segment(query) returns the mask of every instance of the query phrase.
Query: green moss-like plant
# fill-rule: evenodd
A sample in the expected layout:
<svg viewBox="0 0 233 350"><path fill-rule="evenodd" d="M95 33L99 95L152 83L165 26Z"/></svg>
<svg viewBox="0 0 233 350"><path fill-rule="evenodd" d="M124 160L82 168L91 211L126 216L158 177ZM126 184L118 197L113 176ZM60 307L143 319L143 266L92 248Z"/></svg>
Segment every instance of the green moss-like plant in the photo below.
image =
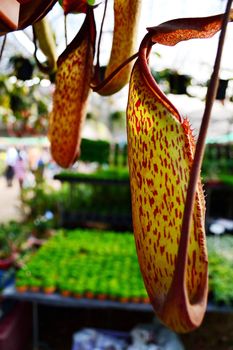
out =
<svg viewBox="0 0 233 350"><path fill-rule="evenodd" d="M30 259L23 269L17 271L17 285L27 286L31 287L36 281L41 281L39 283L42 289L52 286L62 293L66 291L77 297L91 297L114 300L139 302L147 299L147 294L142 279L136 255L134 239L132 233L125 233L105 232L94 230L76 230L72 231L60 231L53 237L46 242ZM233 276L233 259L232 255L233 247L233 236L224 236L222 237L208 237L210 294L211 300L216 303L233 305L233 290L232 286Z"/></svg>

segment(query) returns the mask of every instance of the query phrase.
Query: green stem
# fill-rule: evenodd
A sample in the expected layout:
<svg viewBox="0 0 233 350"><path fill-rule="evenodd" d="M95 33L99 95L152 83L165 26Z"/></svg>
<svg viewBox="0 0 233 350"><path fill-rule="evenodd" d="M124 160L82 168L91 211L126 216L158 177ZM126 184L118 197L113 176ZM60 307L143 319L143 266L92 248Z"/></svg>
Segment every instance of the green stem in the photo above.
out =
<svg viewBox="0 0 233 350"><path fill-rule="evenodd" d="M111 74L106 77L103 81L96 85L91 85L91 87L93 90L93 91L97 92L105 86L114 78L116 74L118 74L121 70L122 69L133 60L137 58L138 56L138 52L131 56L116 68Z"/></svg>

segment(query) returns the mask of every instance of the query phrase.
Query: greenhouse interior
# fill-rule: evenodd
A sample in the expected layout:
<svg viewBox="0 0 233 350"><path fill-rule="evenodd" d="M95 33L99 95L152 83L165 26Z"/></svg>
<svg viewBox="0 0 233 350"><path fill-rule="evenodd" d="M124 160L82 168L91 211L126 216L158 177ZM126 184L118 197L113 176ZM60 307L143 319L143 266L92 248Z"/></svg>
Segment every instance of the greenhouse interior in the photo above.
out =
<svg viewBox="0 0 233 350"><path fill-rule="evenodd" d="M232 0L157 0L103 0L0 0L0 299L0 350L233 350L233 66L232 62L233 16Z"/></svg>

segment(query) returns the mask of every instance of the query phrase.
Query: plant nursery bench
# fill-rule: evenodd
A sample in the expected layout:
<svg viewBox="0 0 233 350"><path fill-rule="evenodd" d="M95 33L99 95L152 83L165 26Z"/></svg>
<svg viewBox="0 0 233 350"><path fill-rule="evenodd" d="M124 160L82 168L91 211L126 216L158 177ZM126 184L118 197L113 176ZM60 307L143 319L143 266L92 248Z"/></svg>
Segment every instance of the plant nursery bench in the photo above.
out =
<svg viewBox="0 0 233 350"><path fill-rule="evenodd" d="M109 309L122 310L143 312L147 312L152 313L153 311L151 304L127 302L122 303L122 302L107 300L102 300L82 298L66 297L62 296L59 294L55 293L48 295L44 293L27 292L21 293L17 292L14 286L9 286L3 290L2 296L6 299L11 299L24 302L29 302L32 304L33 330L33 350L37 350L39 347L39 334L38 305L40 304L57 307L83 308L90 309Z"/></svg>
<svg viewBox="0 0 233 350"><path fill-rule="evenodd" d="M78 299L73 297L64 297L59 294L53 293L55 294L48 295L41 293L28 292L22 293L17 292L14 286L10 286L3 290L2 296L7 299L11 299L24 302L29 302L32 304L33 330L33 350L37 350L39 343L39 334L38 330L39 326L38 313L38 305L40 304L57 307L83 308L90 309L110 309L142 312L153 313L152 306L149 304L126 302L123 303L115 301L107 300L99 300L82 298ZM233 313L233 308L225 305L219 306L208 302L207 312L229 313Z"/></svg>
<svg viewBox="0 0 233 350"><path fill-rule="evenodd" d="M132 222L130 198L130 188L129 177L128 179L96 177L88 175L78 177L71 174L64 176L62 174L58 174L53 177L62 183L69 183L70 192L68 202L70 202L65 204L70 206L66 210L64 203L59 204L59 209L60 225L65 228L84 227L92 227L97 226L105 228L110 228L116 230L132 230ZM75 197L75 188L83 185L87 186L92 192L93 188L96 192L93 199L93 204L89 207L85 208L85 204L80 208L78 209L74 207L74 202L78 203L79 199ZM123 211L122 207L127 203L127 209ZM122 203L119 203L121 194L122 196ZM122 195L123 191L126 195ZM103 211L103 205L105 208ZM109 197L109 202L107 202Z"/></svg>

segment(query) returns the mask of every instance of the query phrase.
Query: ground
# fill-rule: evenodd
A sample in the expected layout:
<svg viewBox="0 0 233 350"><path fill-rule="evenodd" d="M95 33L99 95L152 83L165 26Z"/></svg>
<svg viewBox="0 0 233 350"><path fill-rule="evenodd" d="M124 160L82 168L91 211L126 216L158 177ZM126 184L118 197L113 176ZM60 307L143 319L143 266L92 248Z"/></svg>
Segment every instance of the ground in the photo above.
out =
<svg viewBox="0 0 233 350"><path fill-rule="evenodd" d="M0 176L0 197L1 201L0 208L0 223L8 222L11 220L21 220L22 218L22 214L20 208L20 195L19 186L15 179L13 183L12 187L7 187L6 181L4 177Z"/></svg>

